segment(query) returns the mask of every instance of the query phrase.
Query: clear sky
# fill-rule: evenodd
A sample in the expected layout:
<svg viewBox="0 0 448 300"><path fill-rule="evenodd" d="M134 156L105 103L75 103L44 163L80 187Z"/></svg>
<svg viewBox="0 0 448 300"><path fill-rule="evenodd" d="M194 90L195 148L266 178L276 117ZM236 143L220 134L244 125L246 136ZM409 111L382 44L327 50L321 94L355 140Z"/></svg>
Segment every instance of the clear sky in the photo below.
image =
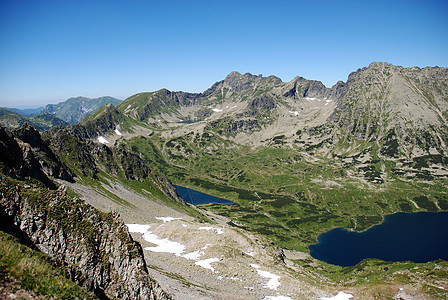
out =
<svg viewBox="0 0 448 300"><path fill-rule="evenodd" d="M56 103L74 96L98 97L107 95L124 99L137 92L158 90L162 88L200 93L233 71L256 74L276 75L286 82L298 76L322 81L328 88L339 80L345 81L350 73L375 61L384 61L403 66L433 66L448 67L448 1L424 0L420 1L372 0L341 1L335 0L299 1L265 0L249 1L218 0L146 1L133 0L125 1L91 1L0 0L0 106L13 106Z"/></svg>

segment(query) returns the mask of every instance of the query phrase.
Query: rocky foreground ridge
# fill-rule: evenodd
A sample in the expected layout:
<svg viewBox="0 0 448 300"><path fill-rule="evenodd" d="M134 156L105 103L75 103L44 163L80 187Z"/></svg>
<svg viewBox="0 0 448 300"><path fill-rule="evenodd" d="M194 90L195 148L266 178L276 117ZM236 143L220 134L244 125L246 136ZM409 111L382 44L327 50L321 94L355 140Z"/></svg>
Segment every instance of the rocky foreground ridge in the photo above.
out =
<svg viewBox="0 0 448 300"><path fill-rule="evenodd" d="M1 180L0 195L2 228L14 233L21 232L40 250L66 266L69 271L70 278L76 283L95 293L100 299L110 299L114 298L127 299L171 299L149 275L143 256L143 252L141 246L133 240L119 215L110 213L106 214L100 212L78 199L71 198L67 195L62 187L54 192L25 185L18 185L2 176Z"/></svg>
<svg viewBox="0 0 448 300"><path fill-rule="evenodd" d="M1 173L0 178L0 210L1 230L19 236L25 243L47 254L68 269L70 278L78 284L93 292L101 299L119 298L124 299L171 299L149 275L143 255L142 246L133 240L123 222L117 213L103 213L79 199L69 196L63 185L58 188L53 179L58 178L72 182L76 176L49 146L32 126L27 124L13 133L0 126ZM126 160L126 153L120 152L119 160L123 164ZM96 152L104 151L109 155L108 149L100 148ZM159 185L168 184L160 178ZM145 176L144 173L133 177Z"/></svg>

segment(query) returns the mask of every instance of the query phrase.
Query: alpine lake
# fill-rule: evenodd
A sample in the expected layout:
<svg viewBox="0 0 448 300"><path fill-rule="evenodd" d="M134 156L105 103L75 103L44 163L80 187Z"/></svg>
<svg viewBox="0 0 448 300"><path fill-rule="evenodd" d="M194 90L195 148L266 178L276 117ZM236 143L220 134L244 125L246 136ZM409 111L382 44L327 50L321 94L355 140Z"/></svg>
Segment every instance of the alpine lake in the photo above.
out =
<svg viewBox="0 0 448 300"><path fill-rule="evenodd" d="M415 213L397 213L385 216L383 222L362 232L356 232L342 228L337 228L321 234L317 238L317 243L309 246L311 257L330 264L346 267L353 266L366 259L373 258L394 262L405 261L411 261L415 263L423 263L440 259L448 260L448 212L417 212ZM232 201L210 195L185 187L175 185L176 190L182 199L191 204L198 205L213 203L228 205L235 204Z"/></svg>
<svg viewBox="0 0 448 300"><path fill-rule="evenodd" d="M182 199L188 203L195 205L198 205L211 203L226 204L226 205L235 204L232 201L217 197L200 192L189 188L177 185L173 185L175 186L177 192Z"/></svg>
<svg viewBox="0 0 448 300"><path fill-rule="evenodd" d="M416 213L397 213L385 216L384 220L381 224L374 226L363 232L355 232L342 228L336 228L318 236L317 243L309 246L311 257L335 265L346 267L355 265L367 258L375 258L387 261L411 261L415 263L423 263L440 259L448 260L448 212L418 212Z"/></svg>

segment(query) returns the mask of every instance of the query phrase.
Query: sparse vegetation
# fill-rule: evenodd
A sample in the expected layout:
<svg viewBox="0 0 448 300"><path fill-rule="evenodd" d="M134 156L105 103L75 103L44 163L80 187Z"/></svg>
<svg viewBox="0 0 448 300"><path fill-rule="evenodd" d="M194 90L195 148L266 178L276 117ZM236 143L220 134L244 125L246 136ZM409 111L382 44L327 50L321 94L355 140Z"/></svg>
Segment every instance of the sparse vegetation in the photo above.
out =
<svg viewBox="0 0 448 300"><path fill-rule="evenodd" d="M95 295L80 287L70 280L66 278L69 272L62 266L57 263L48 256L40 252L31 249L19 243L17 239L10 235L0 231L0 284L10 283L15 284L37 296L43 296L44 298L63 299L73 299L77 298L86 299L98 299Z"/></svg>

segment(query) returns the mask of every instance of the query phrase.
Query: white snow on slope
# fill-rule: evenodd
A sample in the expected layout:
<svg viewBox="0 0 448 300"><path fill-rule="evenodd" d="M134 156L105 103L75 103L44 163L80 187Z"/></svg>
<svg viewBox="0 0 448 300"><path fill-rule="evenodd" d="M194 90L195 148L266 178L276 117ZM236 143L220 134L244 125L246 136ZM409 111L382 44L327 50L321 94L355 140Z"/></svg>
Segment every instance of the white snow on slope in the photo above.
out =
<svg viewBox="0 0 448 300"><path fill-rule="evenodd" d="M323 297L317 299L328 300L348 300L352 298L353 296L353 295L340 291L336 296L330 297Z"/></svg>
<svg viewBox="0 0 448 300"><path fill-rule="evenodd" d="M274 274L267 271L265 271L257 270L257 272L260 276L265 278L269 278L269 281L263 286L266 288L272 289L275 290L280 286L280 281L279 283L280 276Z"/></svg>
<svg viewBox="0 0 448 300"><path fill-rule="evenodd" d="M122 134L117 127L115 130L114 130L117 135L122 136Z"/></svg>
<svg viewBox="0 0 448 300"><path fill-rule="evenodd" d="M223 232L222 228L216 228L208 226L206 227L200 227L199 230L208 230L206 231L212 230L216 230L217 234L222 234Z"/></svg>
<svg viewBox="0 0 448 300"><path fill-rule="evenodd" d="M184 258L192 260L197 260L205 253L197 250L186 254L177 255L179 256L183 258Z"/></svg>
<svg viewBox="0 0 448 300"><path fill-rule="evenodd" d="M222 110L217 108L213 108L212 111L217 112L222 112Z"/></svg>
<svg viewBox="0 0 448 300"><path fill-rule="evenodd" d="M109 143L110 142L106 140L103 136L99 136L98 139L99 142L103 144Z"/></svg>
<svg viewBox="0 0 448 300"><path fill-rule="evenodd" d="M154 247L145 247L144 250L155 252L173 253L179 256L185 252L186 246L183 245L177 242L173 242L166 239L160 239L156 234L152 233L149 229L151 225L131 224L126 224L130 232L137 232L143 234L143 238L148 242L157 245Z"/></svg>
<svg viewBox="0 0 448 300"><path fill-rule="evenodd" d="M195 264L207 269L214 271L214 269L211 265L211 263L216 262L220 260L219 258L209 258L204 260L198 261Z"/></svg>
<svg viewBox="0 0 448 300"><path fill-rule="evenodd" d="M279 279L282 278L279 276L274 274L267 271L265 271L259 270L260 266L255 264L250 264L250 266L256 269L257 269L257 273L262 277L267 278L269 278L269 281L263 286L266 288L277 290L277 289L280 285Z"/></svg>
<svg viewBox="0 0 448 300"><path fill-rule="evenodd" d="M134 224L126 224L126 225L128 228L129 232L135 232L143 234L147 232L149 230L150 226L151 225Z"/></svg>
<svg viewBox="0 0 448 300"><path fill-rule="evenodd" d="M299 112L297 111L287 111L290 113L295 115L296 116L300 115L299 114Z"/></svg>
<svg viewBox="0 0 448 300"><path fill-rule="evenodd" d="M320 101L320 99L311 97L305 97L306 100L311 101L316 101L314 100Z"/></svg>
<svg viewBox="0 0 448 300"><path fill-rule="evenodd" d="M150 231L147 231L147 232L143 234L143 238L147 241L156 245L158 246L153 247L145 247L144 249L149 251L156 252L172 253L178 255L180 255L185 252L186 246L177 242L174 242L167 239L161 239Z"/></svg>
<svg viewBox="0 0 448 300"><path fill-rule="evenodd" d="M148 242L157 245L150 247L145 247L144 250L155 252L171 253L177 256L188 259L193 260L198 260L205 252L200 250L206 250L212 244L207 244L199 250L194 251L185 254L186 246L180 243L160 238L149 230L150 225L133 224L126 224L130 232L134 232L141 233L144 239ZM211 262L214 262L214 260L207 259L202 261L198 261L197 264L206 268L211 269L208 267ZM176 219L180 219L182 218L164 217L157 217L155 218L168 222ZM217 228L209 227L212 229L221 229ZM159 225L163 227L163 224Z"/></svg>
<svg viewBox="0 0 448 300"><path fill-rule="evenodd" d="M179 220L183 218L167 217L155 217L156 219L161 220L165 223L165 222L169 222L175 220Z"/></svg>

